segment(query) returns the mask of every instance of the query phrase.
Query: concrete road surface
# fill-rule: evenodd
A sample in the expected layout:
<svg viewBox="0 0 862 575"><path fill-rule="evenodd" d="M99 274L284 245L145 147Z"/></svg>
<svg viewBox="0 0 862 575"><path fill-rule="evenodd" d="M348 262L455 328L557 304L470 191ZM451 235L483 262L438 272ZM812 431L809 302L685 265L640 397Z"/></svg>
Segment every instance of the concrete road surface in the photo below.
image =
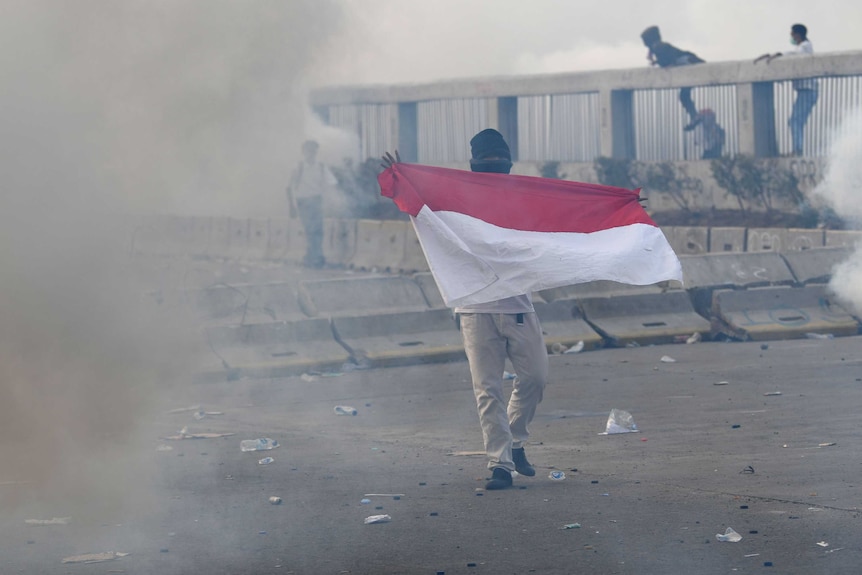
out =
<svg viewBox="0 0 862 575"><path fill-rule="evenodd" d="M862 418L862 337L758 343L706 343L608 350L551 357L551 382L534 424L527 454L538 470L536 478L516 477L512 490L483 492L486 470L479 429L466 362L277 379L175 385L162 401L138 456L145 462L147 493L129 492L129 499L146 502L127 510L74 517L68 525L31 526L25 519L62 517L66 509L33 494L0 519L0 569L1 573L144 574L577 574L859 574L862 563ZM629 410L641 432L602 436L611 408ZM106 551L130 553L110 562L63 565L63 557ZM241 453L241 439L275 438L282 446L266 453ZM232 433L227 438L163 440L185 426L187 433ZM196 405L215 414L196 420L190 411L168 414L169 409ZM718 541L728 526L743 537L738 543ZM357 416L334 415L336 404L356 407ZM388 523L365 525L366 516L390 515ZM554 469L566 473L563 481L548 479ZM24 490L26 486L0 485L1 490ZM265 455L275 458L269 466L257 463ZM280 506L269 503L271 495L283 498Z"/></svg>

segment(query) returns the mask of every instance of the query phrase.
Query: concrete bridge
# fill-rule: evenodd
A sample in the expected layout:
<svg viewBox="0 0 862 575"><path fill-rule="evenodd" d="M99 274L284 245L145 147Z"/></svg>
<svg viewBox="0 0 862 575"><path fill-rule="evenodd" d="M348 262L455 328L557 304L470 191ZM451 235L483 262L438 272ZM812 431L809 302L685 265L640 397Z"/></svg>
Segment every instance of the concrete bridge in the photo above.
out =
<svg viewBox="0 0 862 575"><path fill-rule="evenodd" d="M515 162L514 174L537 175L545 162L558 162L569 180L596 181L592 163L600 156L651 162L683 162L688 175L705 182L698 202L705 207L726 207L724 193L715 187L694 133L682 130L689 120L678 100L679 89L690 86L697 109L711 109L726 133L724 155L746 154L764 158L782 158L807 190L818 182L836 129L853 110L862 108L862 51L774 59L770 64L741 61L710 63L667 69L647 68L524 76L463 79L420 84L326 87L311 93L312 108L329 124L358 134L361 157L376 157L386 150L398 149L406 161L453 167L467 167L470 137L482 128L497 127L509 140ZM793 79L817 78L820 97L806 125L803 156L793 157L788 121L794 100ZM650 206L657 211L672 206L669 198L651 197Z"/></svg>

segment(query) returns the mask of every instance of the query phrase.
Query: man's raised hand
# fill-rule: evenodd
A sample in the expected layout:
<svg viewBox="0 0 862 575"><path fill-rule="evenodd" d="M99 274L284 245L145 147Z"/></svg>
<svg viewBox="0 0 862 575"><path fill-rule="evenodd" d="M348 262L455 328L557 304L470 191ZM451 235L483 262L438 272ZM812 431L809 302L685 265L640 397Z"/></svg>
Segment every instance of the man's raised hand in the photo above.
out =
<svg viewBox="0 0 862 575"><path fill-rule="evenodd" d="M394 166L394 164L401 162L400 155L396 149L394 158L389 152L384 152L382 159L381 167L385 170L390 168Z"/></svg>

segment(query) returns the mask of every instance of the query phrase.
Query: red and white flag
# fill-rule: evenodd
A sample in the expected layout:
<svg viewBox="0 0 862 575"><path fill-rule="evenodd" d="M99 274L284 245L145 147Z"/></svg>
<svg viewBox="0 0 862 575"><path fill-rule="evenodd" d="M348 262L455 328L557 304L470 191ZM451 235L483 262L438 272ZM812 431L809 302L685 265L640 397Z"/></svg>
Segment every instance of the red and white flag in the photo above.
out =
<svg viewBox="0 0 862 575"><path fill-rule="evenodd" d="M614 187L532 177L463 171L412 164L398 163L378 175L382 195L392 199L401 211L409 214L432 273L447 307L454 307L487 302L539 290L599 280L610 280L631 285L647 285L667 280L682 281L681 264L662 232L638 202L639 192Z"/></svg>

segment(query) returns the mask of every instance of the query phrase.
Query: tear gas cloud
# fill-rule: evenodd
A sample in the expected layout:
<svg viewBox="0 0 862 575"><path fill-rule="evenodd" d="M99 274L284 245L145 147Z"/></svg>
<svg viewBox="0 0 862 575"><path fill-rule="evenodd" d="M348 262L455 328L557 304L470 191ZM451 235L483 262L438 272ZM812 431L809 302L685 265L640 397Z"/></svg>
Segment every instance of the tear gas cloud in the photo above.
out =
<svg viewBox="0 0 862 575"><path fill-rule="evenodd" d="M127 500L132 489L141 498L133 455L140 446L152 451L154 436L140 437L138 426L158 403L159 393L194 365L198 348L179 319L155 315L142 295L155 279L143 275L128 255L130 221L140 213L257 215L284 208L284 184L302 140L315 128L338 144L338 137L308 124L305 102L307 83L315 75L315 63L327 58L332 33L343 24L337 4L317 0L256 3L210 0L174 2L84 0L72 3L11 0L3 4L0 32L5 47L0 54L0 138L3 186L0 228L0 391L0 505L5 511L35 500L48 506L54 496L67 514L69 505L86 507L97 514Z"/></svg>
<svg viewBox="0 0 862 575"><path fill-rule="evenodd" d="M823 180L815 190L815 194L828 202L840 217L851 226L858 229L862 221L862 202L858 199L862 189L862 166L858 160L862 151L862 109L858 109L846 118L834 138ZM840 299L857 314L862 313L862 246L858 245L850 258L836 267L829 285Z"/></svg>

